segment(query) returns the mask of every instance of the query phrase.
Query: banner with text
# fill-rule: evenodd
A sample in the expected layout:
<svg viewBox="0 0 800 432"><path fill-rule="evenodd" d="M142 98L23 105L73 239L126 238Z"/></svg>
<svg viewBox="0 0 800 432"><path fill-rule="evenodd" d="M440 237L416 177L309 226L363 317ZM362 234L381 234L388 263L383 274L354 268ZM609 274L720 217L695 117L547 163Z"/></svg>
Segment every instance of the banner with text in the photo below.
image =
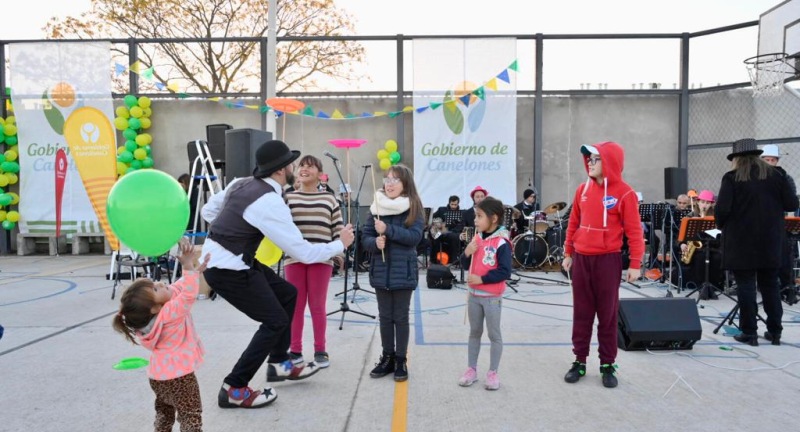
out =
<svg viewBox="0 0 800 432"><path fill-rule="evenodd" d="M56 233L57 205L55 176L57 151L62 148L67 156L67 170L61 198L61 234L106 232L109 242L114 246L115 238L99 221L105 222L105 201L108 191L116 179L116 135L110 121L114 116L111 89L111 46L107 43L70 43L49 42L9 44L10 58L14 65L11 71L12 99L18 126L20 171L20 233ZM82 178L81 173L90 174L91 178ZM90 199L85 182L92 191Z"/></svg>
<svg viewBox="0 0 800 432"><path fill-rule="evenodd" d="M478 185L487 189L491 195L510 205L515 204L516 186L516 75L506 75L507 82L490 91L483 85L500 71L504 71L516 58L516 39L415 39L413 49L414 57L414 106L436 106L414 116L414 167L415 181L425 206L436 208L447 205L449 195L459 195L462 208L472 207L469 192Z"/></svg>

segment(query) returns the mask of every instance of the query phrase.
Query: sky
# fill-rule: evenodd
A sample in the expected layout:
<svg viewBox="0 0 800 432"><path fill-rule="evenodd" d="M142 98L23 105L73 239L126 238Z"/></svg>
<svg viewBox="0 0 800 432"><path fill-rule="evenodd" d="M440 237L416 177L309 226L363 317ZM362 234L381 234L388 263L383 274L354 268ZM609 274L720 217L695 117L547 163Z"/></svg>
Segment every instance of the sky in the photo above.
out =
<svg viewBox="0 0 800 432"><path fill-rule="evenodd" d="M405 0L401 1L335 0L335 4L353 16L356 34L367 36L404 34L411 35L618 33L675 33L700 31L759 19L760 14L778 4L782 0L666 0L660 1L622 0L498 1L492 2L469 0ZM663 88L671 88L677 81L677 41L625 41L605 42L546 41L545 54L551 73L545 73L545 88L576 88L585 82L594 88L605 82L609 88L630 88L638 83L660 82ZM747 75L741 61L757 52L757 29L735 31L723 37L711 36L694 42L691 50L692 82L701 85L746 81ZM43 39L43 28L50 17L76 16L90 9L90 0L26 0L25 12L5 20L0 27L0 40ZM393 89L396 80L393 69L377 70L376 65L386 63L386 45L374 43L367 46L369 63L367 69L373 87ZM533 56L528 45L519 44L520 69L519 89L530 85ZM598 65L590 72L584 71L586 65ZM393 46L387 58L393 63L394 51Z"/></svg>

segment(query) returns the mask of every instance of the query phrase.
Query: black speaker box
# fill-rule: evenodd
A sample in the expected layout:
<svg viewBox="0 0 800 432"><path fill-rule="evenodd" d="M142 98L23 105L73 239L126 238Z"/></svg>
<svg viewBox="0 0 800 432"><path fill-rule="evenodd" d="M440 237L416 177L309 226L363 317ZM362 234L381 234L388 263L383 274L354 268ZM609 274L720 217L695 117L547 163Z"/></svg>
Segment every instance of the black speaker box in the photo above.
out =
<svg viewBox="0 0 800 432"><path fill-rule="evenodd" d="M633 299L620 299L618 326L618 347L626 351L643 350L676 350L691 349L695 342L701 339L702 333L696 302L690 298L635 298Z"/></svg>
<svg viewBox="0 0 800 432"><path fill-rule="evenodd" d="M428 288L435 289L451 289L453 282L456 278L455 277L447 266L436 264L432 264L427 270L426 280Z"/></svg>
<svg viewBox="0 0 800 432"><path fill-rule="evenodd" d="M226 161L226 139L225 135L226 131L232 129L232 126L227 124L213 124L206 126L207 143L208 143L209 152L213 161Z"/></svg>
<svg viewBox="0 0 800 432"><path fill-rule="evenodd" d="M664 169L664 181L665 199L676 199L678 195L685 194L688 190L688 173L686 168L668 167Z"/></svg>
<svg viewBox="0 0 800 432"><path fill-rule="evenodd" d="M225 132L225 164L226 184L236 178L251 177L256 165L255 153L260 145L272 139L272 133L254 129L244 128L242 129L230 129Z"/></svg>

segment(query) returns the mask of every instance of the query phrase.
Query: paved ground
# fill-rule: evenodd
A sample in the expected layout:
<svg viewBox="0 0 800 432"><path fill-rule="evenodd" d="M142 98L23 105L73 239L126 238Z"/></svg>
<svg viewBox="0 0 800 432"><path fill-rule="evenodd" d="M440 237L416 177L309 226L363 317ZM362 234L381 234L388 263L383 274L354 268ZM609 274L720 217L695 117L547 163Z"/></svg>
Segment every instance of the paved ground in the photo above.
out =
<svg viewBox="0 0 800 432"><path fill-rule="evenodd" d="M488 362L488 346L484 344L479 363L481 382L467 389L455 384L465 367L467 327L464 323L464 289L434 290L426 288L423 273L412 303L412 334L408 383L396 384L389 378L373 379L367 374L381 351L376 321L353 313L344 313L343 330L338 329L342 314L331 315L327 334L332 366L306 381L275 384L279 397L273 405L259 410L219 410L215 397L222 381L257 326L223 301L199 301L194 308L195 323L208 352L198 374L204 405L205 431L249 430L370 431L406 430L413 431L669 431L680 430L705 431L797 430L800 380L800 309L785 305L783 346L743 346L724 333L734 329L725 327L717 334L711 333L734 304L728 299L698 302L704 336L692 350L672 352L619 351L619 388L605 390L600 382L596 349L593 345L588 376L575 385L562 381L571 361L571 291L559 273L521 273L517 293L508 289L503 312L504 351L500 370L501 390L489 393L481 386ZM111 283L105 279L109 262L108 256L0 256L0 321L6 332L0 343L0 431L152 431L153 397L143 369L119 372L111 367L122 358L149 355L143 348L131 345L110 328L111 315L117 311L117 301L110 299ZM664 285L633 286L622 284L621 297L663 297L667 291ZM360 290L350 307L374 315L377 310L374 297ZM340 278L331 281L329 311L338 310L344 281ZM310 331L306 332L306 356L312 355ZM361 288L369 288L366 275L358 275ZM263 368L253 386L265 385Z"/></svg>

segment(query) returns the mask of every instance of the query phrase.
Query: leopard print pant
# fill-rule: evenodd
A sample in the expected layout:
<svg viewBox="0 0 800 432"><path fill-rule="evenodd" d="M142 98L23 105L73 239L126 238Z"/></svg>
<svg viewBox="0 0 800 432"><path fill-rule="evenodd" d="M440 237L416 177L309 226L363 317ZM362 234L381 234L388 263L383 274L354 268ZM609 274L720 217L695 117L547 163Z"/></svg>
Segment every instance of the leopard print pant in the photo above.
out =
<svg viewBox="0 0 800 432"><path fill-rule="evenodd" d="M150 385L156 395L155 406L156 414L154 426L156 432L171 432L176 416L176 411L181 432L202 432L202 406L197 378L193 373L181 377L164 381L150 380Z"/></svg>

